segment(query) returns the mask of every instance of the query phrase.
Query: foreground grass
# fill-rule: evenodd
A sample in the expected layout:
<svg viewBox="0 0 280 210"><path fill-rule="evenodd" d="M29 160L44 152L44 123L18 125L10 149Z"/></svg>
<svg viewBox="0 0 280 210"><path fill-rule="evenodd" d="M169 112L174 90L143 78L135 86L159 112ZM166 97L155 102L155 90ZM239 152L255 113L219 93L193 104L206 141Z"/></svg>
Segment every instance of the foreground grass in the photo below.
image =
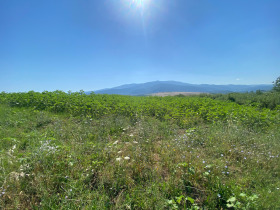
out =
<svg viewBox="0 0 280 210"><path fill-rule="evenodd" d="M218 209L230 207L252 209L280 209L279 191L280 184L279 171L280 132L277 126L261 131L252 130L248 128L231 122L210 124L200 123L193 128L182 129L170 121L161 121L152 117L139 116L130 118L119 115L112 115L97 119L72 117L66 114L62 115L56 115L52 113L24 108L12 108L1 105L0 110L0 195L0 208L49 208L74 209L78 208L115 209L154 209L199 208Z"/></svg>

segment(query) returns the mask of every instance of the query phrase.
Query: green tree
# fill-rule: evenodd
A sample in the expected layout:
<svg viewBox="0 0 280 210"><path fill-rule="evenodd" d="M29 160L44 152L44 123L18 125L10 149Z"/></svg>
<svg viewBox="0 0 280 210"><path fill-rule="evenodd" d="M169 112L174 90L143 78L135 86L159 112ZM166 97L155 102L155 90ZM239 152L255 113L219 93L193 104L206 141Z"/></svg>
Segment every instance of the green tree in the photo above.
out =
<svg viewBox="0 0 280 210"><path fill-rule="evenodd" d="M276 79L277 80L273 82L274 84L273 90L279 92L280 92L280 76Z"/></svg>

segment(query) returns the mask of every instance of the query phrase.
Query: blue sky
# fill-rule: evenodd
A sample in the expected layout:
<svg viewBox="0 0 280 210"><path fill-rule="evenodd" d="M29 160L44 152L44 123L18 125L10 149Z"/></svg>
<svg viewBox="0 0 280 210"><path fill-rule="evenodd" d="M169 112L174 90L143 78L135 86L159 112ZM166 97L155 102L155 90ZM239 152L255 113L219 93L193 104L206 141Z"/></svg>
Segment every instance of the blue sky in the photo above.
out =
<svg viewBox="0 0 280 210"><path fill-rule="evenodd" d="M26 0L22 1L14 0L0 0L0 91L14 92L34 90L39 91L67 90L78 91L82 89L86 91L99 89L132 83L139 83L160 80L172 80L197 84L269 84L277 78L280 74L280 0L274 0L101 0Z"/></svg>

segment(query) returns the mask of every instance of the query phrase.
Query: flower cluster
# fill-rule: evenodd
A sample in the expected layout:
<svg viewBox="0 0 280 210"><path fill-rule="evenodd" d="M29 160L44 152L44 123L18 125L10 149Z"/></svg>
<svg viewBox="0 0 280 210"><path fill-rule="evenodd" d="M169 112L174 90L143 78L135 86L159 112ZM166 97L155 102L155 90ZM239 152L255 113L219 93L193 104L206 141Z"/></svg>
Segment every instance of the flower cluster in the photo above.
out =
<svg viewBox="0 0 280 210"><path fill-rule="evenodd" d="M48 154L54 154L58 151L59 147L55 145L55 144L50 141L52 140L48 140L44 141L40 141L41 145L39 149L40 152L44 152Z"/></svg>

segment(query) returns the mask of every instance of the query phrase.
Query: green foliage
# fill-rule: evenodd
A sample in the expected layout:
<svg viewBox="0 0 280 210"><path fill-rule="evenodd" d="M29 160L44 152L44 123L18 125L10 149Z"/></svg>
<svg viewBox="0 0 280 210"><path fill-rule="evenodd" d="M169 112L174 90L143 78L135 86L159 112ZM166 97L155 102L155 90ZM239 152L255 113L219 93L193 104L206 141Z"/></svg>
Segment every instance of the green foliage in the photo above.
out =
<svg viewBox="0 0 280 210"><path fill-rule="evenodd" d="M223 94L201 95L200 97L210 98L223 101L229 101L234 102L240 105L244 105L253 107L261 109L266 108L270 109L271 110L277 110L277 108L280 104L280 93L278 92L263 92L259 90L255 92L257 93L252 92L246 93L235 93Z"/></svg>
<svg viewBox="0 0 280 210"><path fill-rule="evenodd" d="M101 95L55 91L56 92L0 93L0 209L7 209L210 209L224 209L228 208L245 209L276 209L280 206L279 195L279 153L280 149L279 108L268 109L246 104L240 105L235 102L218 100L211 98L189 97L135 97L111 95Z"/></svg>
<svg viewBox="0 0 280 210"><path fill-rule="evenodd" d="M195 200L192 198L188 196L180 195L182 196L176 196L174 199L168 200L166 202L167 205L166 206L172 209L195 209L193 210L198 209L200 208L195 204Z"/></svg>
<svg viewBox="0 0 280 210"><path fill-rule="evenodd" d="M273 82L274 84L273 90L277 92L280 92L280 77L279 77Z"/></svg>
<svg viewBox="0 0 280 210"><path fill-rule="evenodd" d="M266 127L272 122L278 121L276 118L277 112L271 110L258 107L243 106L225 101L214 100L209 98L189 97L182 98L178 97L135 97L115 95L99 95L93 94L87 95L83 92L73 93L65 93L61 91L38 93L31 91L27 93L14 93L10 94L4 93L0 93L0 102L8 105L12 107L30 107L35 110L45 110L57 113L67 113L73 116L82 116L97 119L104 116L117 115L122 115L134 119L138 116L149 116L161 120L171 120L181 127L189 127L198 124L202 122L207 123L211 123L221 121L225 122L234 121L253 128Z"/></svg>
<svg viewBox="0 0 280 210"><path fill-rule="evenodd" d="M230 197L227 201L227 205L225 205L229 208L240 209L256 209L256 201L258 198L259 197L255 194L251 196L248 196L244 193L240 193L238 197L238 199L235 197Z"/></svg>

